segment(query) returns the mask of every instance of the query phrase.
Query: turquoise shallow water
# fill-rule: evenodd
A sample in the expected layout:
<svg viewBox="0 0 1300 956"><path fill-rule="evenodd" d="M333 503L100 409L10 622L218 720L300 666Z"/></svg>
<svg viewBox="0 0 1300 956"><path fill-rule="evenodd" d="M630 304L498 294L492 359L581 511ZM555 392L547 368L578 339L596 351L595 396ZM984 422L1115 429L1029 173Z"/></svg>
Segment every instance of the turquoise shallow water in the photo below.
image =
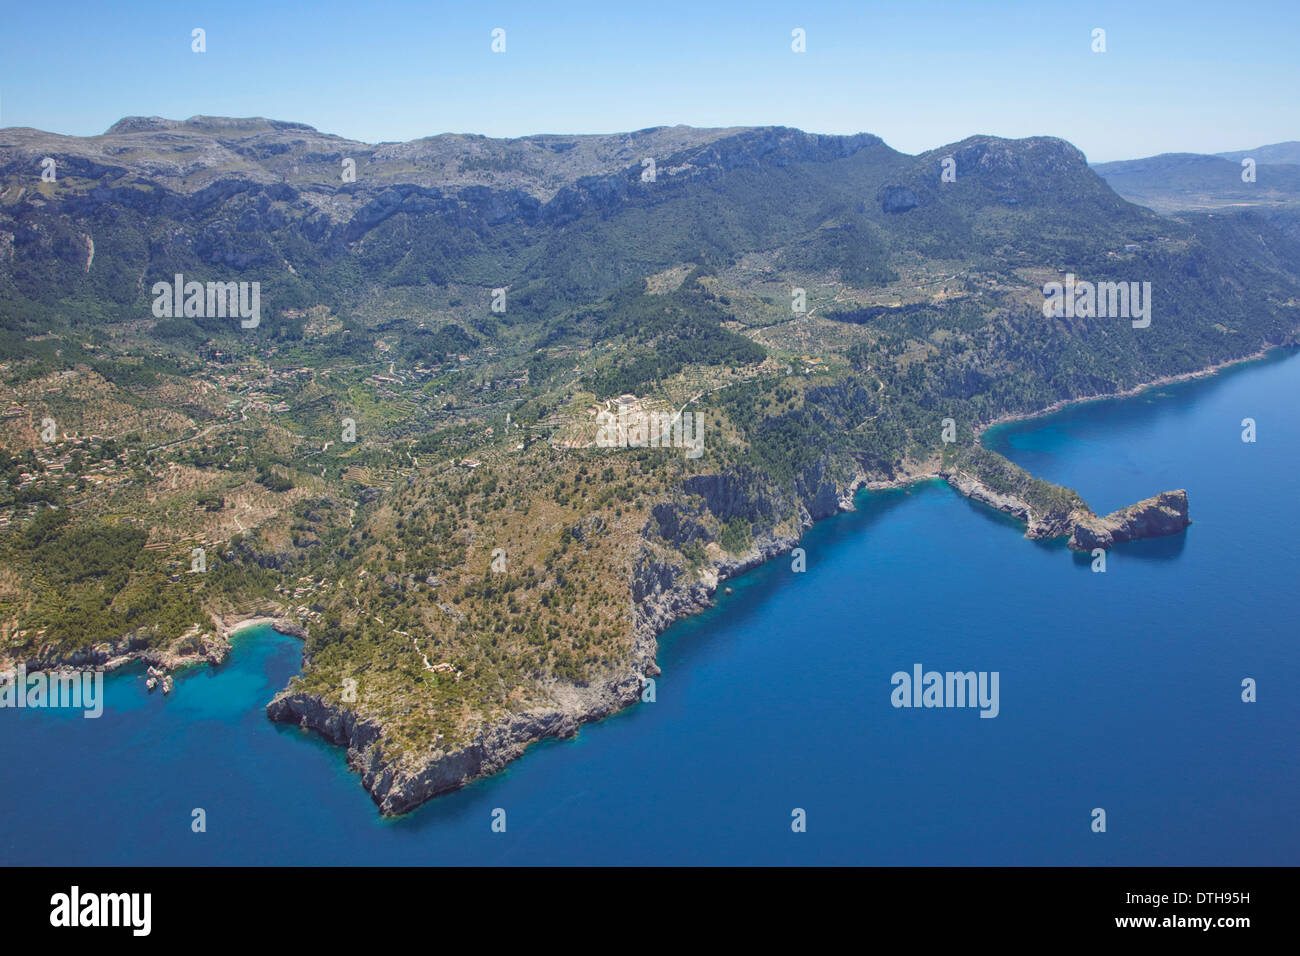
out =
<svg viewBox="0 0 1300 956"><path fill-rule="evenodd" d="M1297 583L1300 358L1292 351L1200 381L1072 408L1045 420L999 428L985 440L1038 475L1074 487L1100 512L1172 487L1187 488L1194 524L1181 536L1117 547L1102 575L1059 543L1029 543L1018 525L934 483L859 496L857 511L820 523L805 536L808 572L796 575L782 558L737 579L715 608L671 628L661 642L658 699L583 729L577 740L539 744L506 771L394 821L381 820L337 749L302 731L268 723L262 706L299 666L300 643L263 628L244 633L226 665L187 672L170 698L146 695L139 671L109 678L107 713L99 721L51 711L0 710L0 863L485 863L1294 864L1300 861L1300 724ZM1000 672L1000 714L987 720L971 709L895 709L889 676L920 662L926 669ZM1258 703L1239 700L1244 676L1258 680ZM1241 443L1241 419L1256 418L1258 442ZM1107 809L1107 833L1089 830L1094 807ZM207 833L189 829L194 807L207 811ZM807 833L791 832L792 809L807 811ZM506 833L491 832L493 809L506 809Z"/></svg>

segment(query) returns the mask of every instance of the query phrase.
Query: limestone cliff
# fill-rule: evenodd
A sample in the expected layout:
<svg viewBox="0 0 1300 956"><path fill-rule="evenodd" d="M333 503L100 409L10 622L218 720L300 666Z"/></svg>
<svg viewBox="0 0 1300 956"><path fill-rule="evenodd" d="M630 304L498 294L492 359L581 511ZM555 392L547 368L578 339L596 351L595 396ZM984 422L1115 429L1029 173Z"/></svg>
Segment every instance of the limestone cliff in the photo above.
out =
<svg viewBox="0 0 1300 956"><path fill-rule="evenodd" d="M676 620L709 606L720 583L798 545L799 535L817 519L850 507L824 459L797 477L793 490L780 488L751 472L697 475L683 482L681 499L657 507L633 554L629 584L634 642L632 654L606 680L587 686L557 685L550 688L553 705L496 717L464 746L396 759L385 753L383 727L350 709L289 688L267 704L268 718L317 731L333 743L347 748L349 763L384 815L404 814L430 798L496 772L523 754L529 744L546 738L574 736L583 722L600 719L639 700L648 678L661 673L655 662L658 635ZM693 568L683 561L677 547L710 538L706 525L740 516L754 519L751 546L742 554L729 554L710 541L702 564ZM857 488L867 480L861 474L843 484Z"/></svg>
<svg viewBox="0 0 1300 956"><path fill-rule="evenodd" d="M792 487L783 487L748 469L692 476L683 482L678 496L655 507L631 557L629 591L634 638L633 652L604 680L588 686L558 685L550 688L551 705L495 717L468 743L451 749L395 758L385 753L383 727L350 709L289 688L267 704L268 718L309 728L348 750L348 761L384 815L402 814L437 795L496 772L523 754L529 744L546 738L574 736L583 722L600 719L639 700L648 678L656 675L657 636L673 622L709 606L721 582L791 550L814 521L853 507L852 493L862 487L883 488L941 476L960 493L1025 521L1029 538L1070 537L1071 548L1088 550L1142 537L1173 533L1188 525L1186 493L1167 492L1100 519L1073 492L1036 481L991 452L962 460L971 467L983 466L984 478L961 468L943 468L938 457L924 462L900 462L882 474L823 458L797 476ZM748 523L752 539L743 553L729 553L717 545L713 528L739 518ZM693 562L683 557L684 548L704 557ZM1006 486L997 491L987 483L997 480Z"/></svg>
<svg viewBox="0 0 1300 956"><path fill-rule="evenodd" d="M1069 536L1068 547L1076 551L1108 550L1115 545L1129 541L1176 534L1190 525L1186 490L1166 491L1102 517L1095 514L1078 498L1071 507L1061 504L1058 499L1045 502L1011 490L994 490L978 478L964 471L946 471L939 474L959 493L1019 519L1027 524L1026 538L1045 539Z"/></svg>
<svg viewBox="0 0 1300 956"><path fill-rule="evenodd" d="M1180 532L1191 523L1188 514L1188 502L1185 489L1164 492L1114 512L1104 517L1088 514L1075 522L1068 544L1072 550L1090 551L1096 548L1108 549L1114 545L1128 541L1169 535Z"/></svg>

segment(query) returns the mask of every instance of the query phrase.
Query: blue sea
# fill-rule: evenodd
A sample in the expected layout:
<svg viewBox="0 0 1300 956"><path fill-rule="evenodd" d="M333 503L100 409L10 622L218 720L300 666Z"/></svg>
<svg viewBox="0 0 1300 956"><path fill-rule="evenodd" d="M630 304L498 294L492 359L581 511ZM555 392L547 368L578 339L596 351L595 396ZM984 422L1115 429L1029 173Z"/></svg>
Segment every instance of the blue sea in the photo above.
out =
<svg viewBox="0 0 1300 956"><path fill-rule="evenodd" d="M995 429L985 441L1041 477L1073 487L1103 513L1169 488L1187 488L1193 525L1179 536L1116 547L1103 574L1059 543L1029 542L1020 526L934 482L858 497L856 511L820 523L805 535L806 573L780 558L732 582L713 609L674 626L662 637L657 698L583 730L575 740L538 744L501 774L435 800L399 820L382 820L339 750L309 733L267 721L263 706L300 666L300 642L263 628L243 632L224 666L186 671L170 698L146 694L140 670L108 677L104 717L34 710L0 710L0 862L10 864L1300 864L1300 622L1297 547L1300 542L1300 356L1291 350L1198 381L1154 389L1130 398L1075 406L1049 418ZM999 672L999 714L990 720L969 708L894 708L891 674L923 669ZM1256 421L1257 441L1241 441L1243 418ZM1256 681L1257 702L1242 702L1242 681ZM1094 807L1106 811L1106 832L1092 831ZM196 807L206 814L206 833L190 828ZM491 828L496 809L504 810L505 833ZM796 808L806 817L806 832L791 828Z"/></svg>

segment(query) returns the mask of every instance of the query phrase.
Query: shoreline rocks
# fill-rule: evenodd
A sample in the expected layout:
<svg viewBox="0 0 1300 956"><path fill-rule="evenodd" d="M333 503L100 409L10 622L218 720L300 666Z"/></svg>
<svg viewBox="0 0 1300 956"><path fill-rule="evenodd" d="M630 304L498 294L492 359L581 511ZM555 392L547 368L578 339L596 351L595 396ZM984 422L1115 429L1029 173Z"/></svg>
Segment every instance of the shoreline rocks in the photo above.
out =
<svg viewBox="0 0 1300 956"><path fill-rule="evenodd" d="M499 771L538 740L573 737L584 722L602 719L639 700L649 678L658 676L658 636L676 621L711 606L721 583L796 548L804 532L818 520L853 509L856 491L899 488L924 480L942 479L963 495L1024 521L1028 538L1068 537L1072 550L1090 550L1140 538L1177 533L1188 525L1186 491L1164 492L1101 518L1079 507L1040 514L1018 495L996 492L965 471L944 471L937 455L924 461L902 461L884 473L868 473L855 464L836 481L828 458L821 459L795 479L794 494L746 474L726 473L694 476L682 485L683 499L656 507L629 562L633 648L616 672L589 686L558 684L548 688L555 705L512 714L487 724L472 740L450 751L436 749L421 757L385 758L383 726L349 708L288 687L266 704L267 718L313 731L347 750L347 761L384 816L407 813L433 797ZM75 656L110 663L112 669L138 659L149 664L147 686L172 691L171 669L197 663L221 663L228 655L235 630L266 623L278 631L305 640L309 633L302 625L281 617L245 615L231 619L213 616L214 635L193 629L166 649L140 648L138 634ZM705 530L698 519L706 513L721 523L736 516L761 515L769 524L742 554L728 553L710 541L703 565L690 570L673 547L699 538Z"/></svg>
<svg viewBox="0 0 1300 956"><path fill-rule="evenodd" d="M1161 493L1102 517L1091 515L1075 523L1068 545L1074 551L1091 551L1097 548L1107 550L1117 544L1129 541L1177 534L1190 525L1186 490L1180 489Z"/></svg>
<svg viewBox="0 0 1300 956"><path fill-rule="evenodd" d="M636 642L621 675L591 687L554 688L558 707L511 715L486 727L468 744L447 753L437 749L425 759L388 763L383 757L382 728L313 695L284 690L265 707L268 718L310 729L347 749L348 764L361 775L361 782L385 817L408 812L428 800L500 770L538 740L575 735L582 723L599 720L639 700L646 678L660 674L655 662L659 635L678 620L712 605L721 583L798 547L803 532L821 518L852 509L856 490L897 488L930 479L945 479L958 493L1026 521L1026 538L1070 537L1070 549L1110 548L1122 542L1177 533L1188 526L1186 491L1164 492L1102 518L1085 509L1058 509L1040 515L1020 497L996 492L965 472L943 472L935 462L905 462L889 475L872 476L859 470L839 489L822 461L799 480L793 529L788 522L758 537L744 554L730 554L710 544L707 562L692 574L671 551L654 544L656 532L693 540L700 528L692 513L678 506L659 506L644 532L632 569L633 630ZM736 486L734 476L697 476L690 487L702 500L702 507L721 519L751 506L773 516L792 503Z"/></svg>
<svg viewBox="0 0 1300 956"><path fill-rule="evenodd" d="M308 633L302 625L283 617L238 617L229 621L215 614L212 619L213 629L209 632L196 625L164 647L147 643L156 637L155 632L144 628L125 635L114 642L103 642L65 656L46 655L30 658L23 662L28 673L47 672L69 669L101 669L109 673L136 663L145 664L145 683L150 692L160 687L166 695L174 688L173 672L200 665L219 665L227 659L231 650L230 637L235 631L254 624L265 623L282 633L304 639ZM15 666L17 662L0 661L0 672Z"/></svg>
<svg viewBox="0 0 1300 956"><path fill-rule="evenodd" d="M495 773L523 754L529 745L543 739L573 737L583 723L602 719L640 700L647 679L662 673L656 662L659 635L675 621L711 606L720 584L798 546L801 535L818 519L852 508L851 494L846 502L820 462L801 482L794 520L799 532L775 530L759 536L744 554L736 555L710 548L711 559L693 574L651 538L648 526L632 564L633 650L619 672L591 686L557 685L550 688L557 706L512 714L485 727L471 742L452 751L432 751L426 758L390 763L384 759L382 728L351 710L323 701L319 696L285 689L267 704L267 718L308 729L347 749L347 761L384 816L406 814L431 798ZM738 491L727 476L704 476L692 486L704 498L706 507L726 515L737 507ZM744 502L765 509L792 504L770 500ZM850 481L855 489L867 483L869 477L859 472ZM686 536L693 534L690 521L670 527L684 527Z"/></svg>
<svg viewBox="0 0 1300 956"><path fill-rule="evenodd" d="M544 739L573 737L583 723L599 720L639 700L647 678L657 676L658 636L676 621L711 606L721 583L798 547L803 533L817 520L854 509L853 498L858 489L883 490L930 479L945 479L959 493L1026 521L1028 538L1070 537L1070 546L1078 550L1179 531L1188 524L1185 491L1166 492L1102 518L1080 509L1039 514L1018 497L996 493L968 474L943 473L936 460L903 463L889 475L871 475L859 470L838 488L821 461L800 479L797 501L777 500L748 488L743 494L730 476L698 476L690 487L702 498L702 507L721 519L750 506L772 516L794 504L794 518L757 537L745 554L730 554L710 544L706 563L692 574L672 551L655 543L656 534L666 531L692 541L700 529L691 514L673 505L651 517L632 563L633 650L619 674L591 687L552 687L557 706L512 714L483 728L470 744L392 763L385 759L382 728L351 710L324 701L318 696L285 689L267 705L267 718L314 731L347 750L347 761L384 816L401 815L437 796L494 773L524 754L530 744Z"/></svg>
<svg viewBox="0 0 1300 956"><path fill-rule="evenodd" d="M581 723L606 717L640 699L647 677L661 673L653 661L657 646L652 635L649 642L638 637L626 672L600 684L583 687L570 685L554 687L556 706L514 714L483 727L472 741L451 751L432 751L425 760L386 761L381 726L352 710L322 700L318 695L287 689L277 694L265 707L271 721L297 724L302 729L315 731L329 741L346 748L348 766L361 775L361 782L385 817L409 812L429 799L496 772L523 754L529 744L551 737L574 737Z"/></svg>
<svg viewBox="0 0 1300 956"><path fill-rule="evenodd" d="M940 474L954 489L965 496L1016 518L1026 523L1026 538L1047 539L1069 536L1067 546L1074 551L1108 550L1117 544L1179 533L1191 524L1186 490L1165 491L1102 517L1084 508L1060 509L1039 513L1027 502L1016 495L996 492L965 472Z"/></svg>

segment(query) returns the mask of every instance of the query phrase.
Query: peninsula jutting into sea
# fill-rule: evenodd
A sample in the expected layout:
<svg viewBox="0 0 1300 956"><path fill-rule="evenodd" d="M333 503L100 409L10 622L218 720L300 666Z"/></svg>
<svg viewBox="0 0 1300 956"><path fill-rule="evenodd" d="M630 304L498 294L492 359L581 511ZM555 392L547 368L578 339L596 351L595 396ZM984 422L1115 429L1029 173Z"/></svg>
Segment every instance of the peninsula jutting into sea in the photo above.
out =
<svg viewBox="0 0 1300 956"><path fill-rule="evenodd" d="M980 441L988 426L1211 371L1296 342L1300 323L1300 237L1285 201L1231 213L1161 216L1121 196L1063 139L975 136L911 156L872 135L824 136L794 129L658 127L616 135L442 136L374 146L291 122L198 116L183 120L128 116L99 136L71 137L22 128L0 131L0 318L4 350L3 489L0 671L147 665L150 688L172 695L178 667L226 659L232 625L260 617L303 641L302 668L265 708L271 720L304 726L341 746L383 815L395 815L502 768L528 746L654 696L659 635L672 622L712 604L720 584L781 554L805 562L801 541L815 521L852 508L856 492L937 480L1092 559L1130 541L1181 534L1190 523L1188 490L1158 486L1113 513L1095 513L1079 493L1029 473Z"/></svg>
<svg viewBox="0 0 1300 956"><path fill-rule="evenodd" d="M1282 922L1283 868L1300 860L1293 758L1300 719L1297 577L1300 357L1300 6L1263 0L1244 13L1201 0L1136 4L847 2L380 4L100 4L9 5L0 35L0 859L7 941L141 939L247 947L251 927L307 945L373 947L377 928L463 921L524 927L555 916L530 870L609 867L659 887L665 868L722 868L736 893L785 915L802 888L783 868L872 867L872 930L1006 941L1184 929L1216 938ZM716 922L715 893L687 893L687 922ZM228 917L199 919L196 900L232 900ZM338 913L318 914L326 882L346 897ZM627 934L610 906L592 928Z"/></svg>

